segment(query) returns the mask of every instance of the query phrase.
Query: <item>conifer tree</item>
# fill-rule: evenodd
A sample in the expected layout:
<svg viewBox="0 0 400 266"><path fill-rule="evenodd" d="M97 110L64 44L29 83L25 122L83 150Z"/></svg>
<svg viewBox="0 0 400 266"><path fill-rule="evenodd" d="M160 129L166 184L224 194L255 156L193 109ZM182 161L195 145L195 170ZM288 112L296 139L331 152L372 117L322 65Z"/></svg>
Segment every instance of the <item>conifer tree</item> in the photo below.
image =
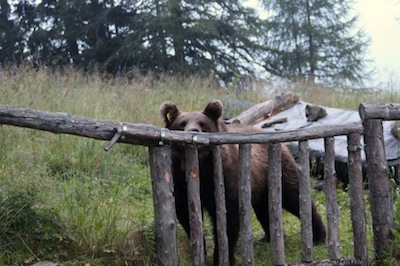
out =
<svg viewBox="0 0 400 266"><path fill-rule="evenodd" d="M357 17L349 15L353 4L353 0L300 0L296 1L286 0L263 0L264 5L270 17L265 21L268 32L265 43L269 51L264 58L264 67L272 74L294 80L303 79L312 82L318 81L329 82L344 82L357 83L362 81L365 76L365 61L364 56L368 43L363 30L356 29Z"/></svg>
<svg viewBox="0 0 400 266"><path fill-rule="evenodd" d="M11 3L15 4L14 13L7 18L12 17L23 37L23 42L20 46L25 52L24 57L37 63L52 66L72 65L87 70L93 62L103 70L114 74L136 68L144 72L148 71L175 74L193 74L208 75L213 72L226 81L238 74L254 75L253 61L256 49L262 49L255 40L259 33L259 20L257 14L253 9L245 8L239 0L218 1L210 0L189 1L185 0L116 1L112 0L97 1L79 0L42 0L41 2L21 0L14 2L6 1L0 17L4 17Z"/></svg>

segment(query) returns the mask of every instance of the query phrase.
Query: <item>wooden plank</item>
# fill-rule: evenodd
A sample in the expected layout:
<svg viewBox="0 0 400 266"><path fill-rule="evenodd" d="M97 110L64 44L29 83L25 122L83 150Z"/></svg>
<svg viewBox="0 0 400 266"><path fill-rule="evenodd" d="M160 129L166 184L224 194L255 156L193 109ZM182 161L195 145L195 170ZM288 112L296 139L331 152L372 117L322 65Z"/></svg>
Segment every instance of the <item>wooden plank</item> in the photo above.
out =
<svg viewBox="0 0 400 266"><path fill-rule="evenodd" d="M176 231L177 225L176 220L175 201L173 193L173 183L171 165L171 151L169 146L162 146L158 147L149 147L149 154L151 174L153 195L154 210L155 216L155 233L157 257L157 265L178 265L179 261L177 245L177 238Z"/></svg>
<svg viewBox="0 0 400 266"><path fill-rule="evenodd" d="M239 192L238 190L239 202L240 226L241 240L240 244L241 250L242 265L254 265L253 237L252 232L252 227L251 208L252 204L251 199L251 144L241 144L239 147L239 163L238 167L239 177Z"/></svg>
<svg viewBox="0 0 400 266"><path fill-rule="evenodd" d="M368 245L366 231L366 215L364 198L362 165L361 156L361 152L362 148L360 143L361 135L357 133L352 133L348 135L348 169L349 183L350 205L353 230L354 255L356 259L364 265L366 265L368 261Z"/></svg>
<svg viewBox="0 0 400 266"><path fill-rule="evenodd" d="M334 137L324 138L325 151L324 164L324 179L326 183L325 185L326 203L326 208L328 224L328 250L330 260L335 260L340 258L339 225L339 213L337 203L337 195L336 190L337 180L335 170L335 162L334 141Z"/></svg>
<svg viewBox="0 0 400 266"><path fill-rule="evenodd" d="M218 261L218 265L229 265L229 250L227 232L227 216L225 194L225 188L224 181L223 170L220 146L215 145L213 148L214 179L215 190L214 192L216 204L216 219L217 233L218 249L219 247L218 254L219 254Z"/></svg>
<svg viewBox="0 0 400 266"><path fill-rule="evenodd" d="M268 144L268 186L269 208L270 229L271 243L271 259L273 265L285 265L284 239L283 223L282 214L282 187L281 150L281 144Z"/></svg>
<svg viewBox="0 0 400 266"><path fill-rule="evenodd" d="M204 244L203 227L202 212L200 196L200 183L199 166L197 146L188 144L185 148L186 175L187 183L188 206L189 210L190 233L192 265L204 265L205 261L204 252L205 254Z"/></svg>
<svg viewBox="0 0 400 266"><path fill-rule="evenodd" d="M311 196L310 173L309 146L307 141L299 141L299 152L298 156L299 162L299 204L300 212L301 234L301 257L303 262L311 262L312 260L313 243L312 220L312 201Z"/></svg>
<svg viewBox="0 0 400 266"><path fill-rule="evenodd" d="M372 119L393 120L399 120L400 118L400 103L363 103L359 105L359 113L362 120L367 119Z"/></svg>
<svg viewBox="0 0 400 266"><path fill-rule="evenodd" d="M367 169L370 194L370 206L371 210L374 236L375 257L378 264L383 259L389 249L389 243L390 231L394 224L394 217L390 195L391 195L389 183L388 166L385 155L382 120L376 119L367 119L362 121L365 129L364 140L366 145L365 149L367 164Z"/></svg>

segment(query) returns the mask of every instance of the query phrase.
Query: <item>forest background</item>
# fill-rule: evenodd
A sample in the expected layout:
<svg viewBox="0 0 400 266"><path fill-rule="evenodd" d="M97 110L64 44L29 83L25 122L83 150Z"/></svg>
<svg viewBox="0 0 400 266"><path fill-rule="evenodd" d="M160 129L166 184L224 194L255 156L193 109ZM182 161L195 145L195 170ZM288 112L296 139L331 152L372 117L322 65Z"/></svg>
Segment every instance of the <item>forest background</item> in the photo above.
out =
<svg viewBox="0 0 400 266"><path fill-rule="evenodd" d="M59 68L73 66L88 72L97 68L114 76L134 70L144 73L194 74L206 76L211 73L226 84L240 77L254 77L257 73L269 77L278 77L292 81L303 80L314 82L347 85L361 85L370 74L365 56L369 41L363 29L358 26L358 16L352 12L354 1L327 0L285 1L281 0L259 1L264 16L260 16L260 11L243 5L247 2L237 0L221 1L202 0L197 2L178 0L131 1L106 0L102 1L59 1L55 0L25 1L0 1L0 26L3 30L0 36L0 60L3 66L17 66L29 62L36 67L44 65Z"/></svg>

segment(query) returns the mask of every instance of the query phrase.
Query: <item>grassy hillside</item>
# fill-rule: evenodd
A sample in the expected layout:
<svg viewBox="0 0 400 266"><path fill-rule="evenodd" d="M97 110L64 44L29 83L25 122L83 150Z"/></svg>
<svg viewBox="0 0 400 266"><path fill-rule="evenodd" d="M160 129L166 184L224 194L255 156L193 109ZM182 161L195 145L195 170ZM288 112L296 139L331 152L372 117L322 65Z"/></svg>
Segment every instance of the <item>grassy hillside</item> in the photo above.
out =
<svg viewBox="0 0 400 266"><path fill-rule="evenodd" d="M64 265L151 265L154 261L153 207L146 148L121 144L115 145L109 153L103 152L104 142L72 136L56 134L2 125L0 132L0 265L30 265L39 260L48 260L60 262ZM202 110L209 98L224 97L235 97L235 88L220 88L213 78L157 76L142 76L131 72L130 79L123 77L112 79L98 75L86 76L72 69L62 74L54 73L45 69L35 70L24 68L15 73L0 71L0 103L49 111L65 112L76 115L135 123L144 123L162 126L158 108L164 100L173 100L184 110ZM300 95L301 99L315 104L352 109L357 109L360 102L399 102L399 94L355 90L344 91L298 83L268 90L261 84L239 96L242 101L260 102L268 99L281 92L293 91ZM340 227L342 243L342 257L352 256L352 236L349 214L349 201L346 193L339 190ZM285 213L286 256L288 261L299 260L300 237L298 219ZM255 221L255 242L257 265L269 263L269 245L259 240L264 235L260 227ZM188 240L180 228L178 234L181 261L183 265L190 265ZM207 226L206 239L209 250L207 260L212 261L212 242L211 229ZM320 192L313 193L324 216L324 195ZM326 247L318 247L314 253L316 259L327 258Z"/></svg>

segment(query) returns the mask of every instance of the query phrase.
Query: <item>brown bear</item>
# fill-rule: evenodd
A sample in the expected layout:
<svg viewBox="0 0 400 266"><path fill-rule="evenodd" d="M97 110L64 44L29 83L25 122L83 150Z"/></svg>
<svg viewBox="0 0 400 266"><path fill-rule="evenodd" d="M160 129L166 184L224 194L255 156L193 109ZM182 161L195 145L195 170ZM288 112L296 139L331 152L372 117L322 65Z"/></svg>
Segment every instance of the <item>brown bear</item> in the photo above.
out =
<svg viewBox="0 0 400 266"><path fill-rule="evenodd" d="M161 105L160 111L167 129L174 130L204 132L258 132L262 130L254 127L237 124L226 124L221 120L223 105L218 99L209 102L203 112L181 112L173 102L165 102ZM226 144L221 146L221 151L226 197L228 242L230 263L234 264L234 250L238 239L239 231L238 184L238 145ZM252 158L251 165L252 204L256 215L264 230L268 241L270 236L269 227L268 200L267 175L268 149L267 144L253 144L251 154ZM189 237L190 232L185 172L183 147L177 144L172 146L172 169L177 217ZM282 204L284 209L299 217L299 185L298 166L287 147L282 144ZM216 227L216 211L214 194L213 169L213 155L209 147L199 147L200 194L202 206L210 215L214 228L214 238L217 242ZM312 206L312 217L313 239L315 244L325 243L326 229L313 201ZM218 243L216 242L214 253L214 263L218 263Z"/></svg>

